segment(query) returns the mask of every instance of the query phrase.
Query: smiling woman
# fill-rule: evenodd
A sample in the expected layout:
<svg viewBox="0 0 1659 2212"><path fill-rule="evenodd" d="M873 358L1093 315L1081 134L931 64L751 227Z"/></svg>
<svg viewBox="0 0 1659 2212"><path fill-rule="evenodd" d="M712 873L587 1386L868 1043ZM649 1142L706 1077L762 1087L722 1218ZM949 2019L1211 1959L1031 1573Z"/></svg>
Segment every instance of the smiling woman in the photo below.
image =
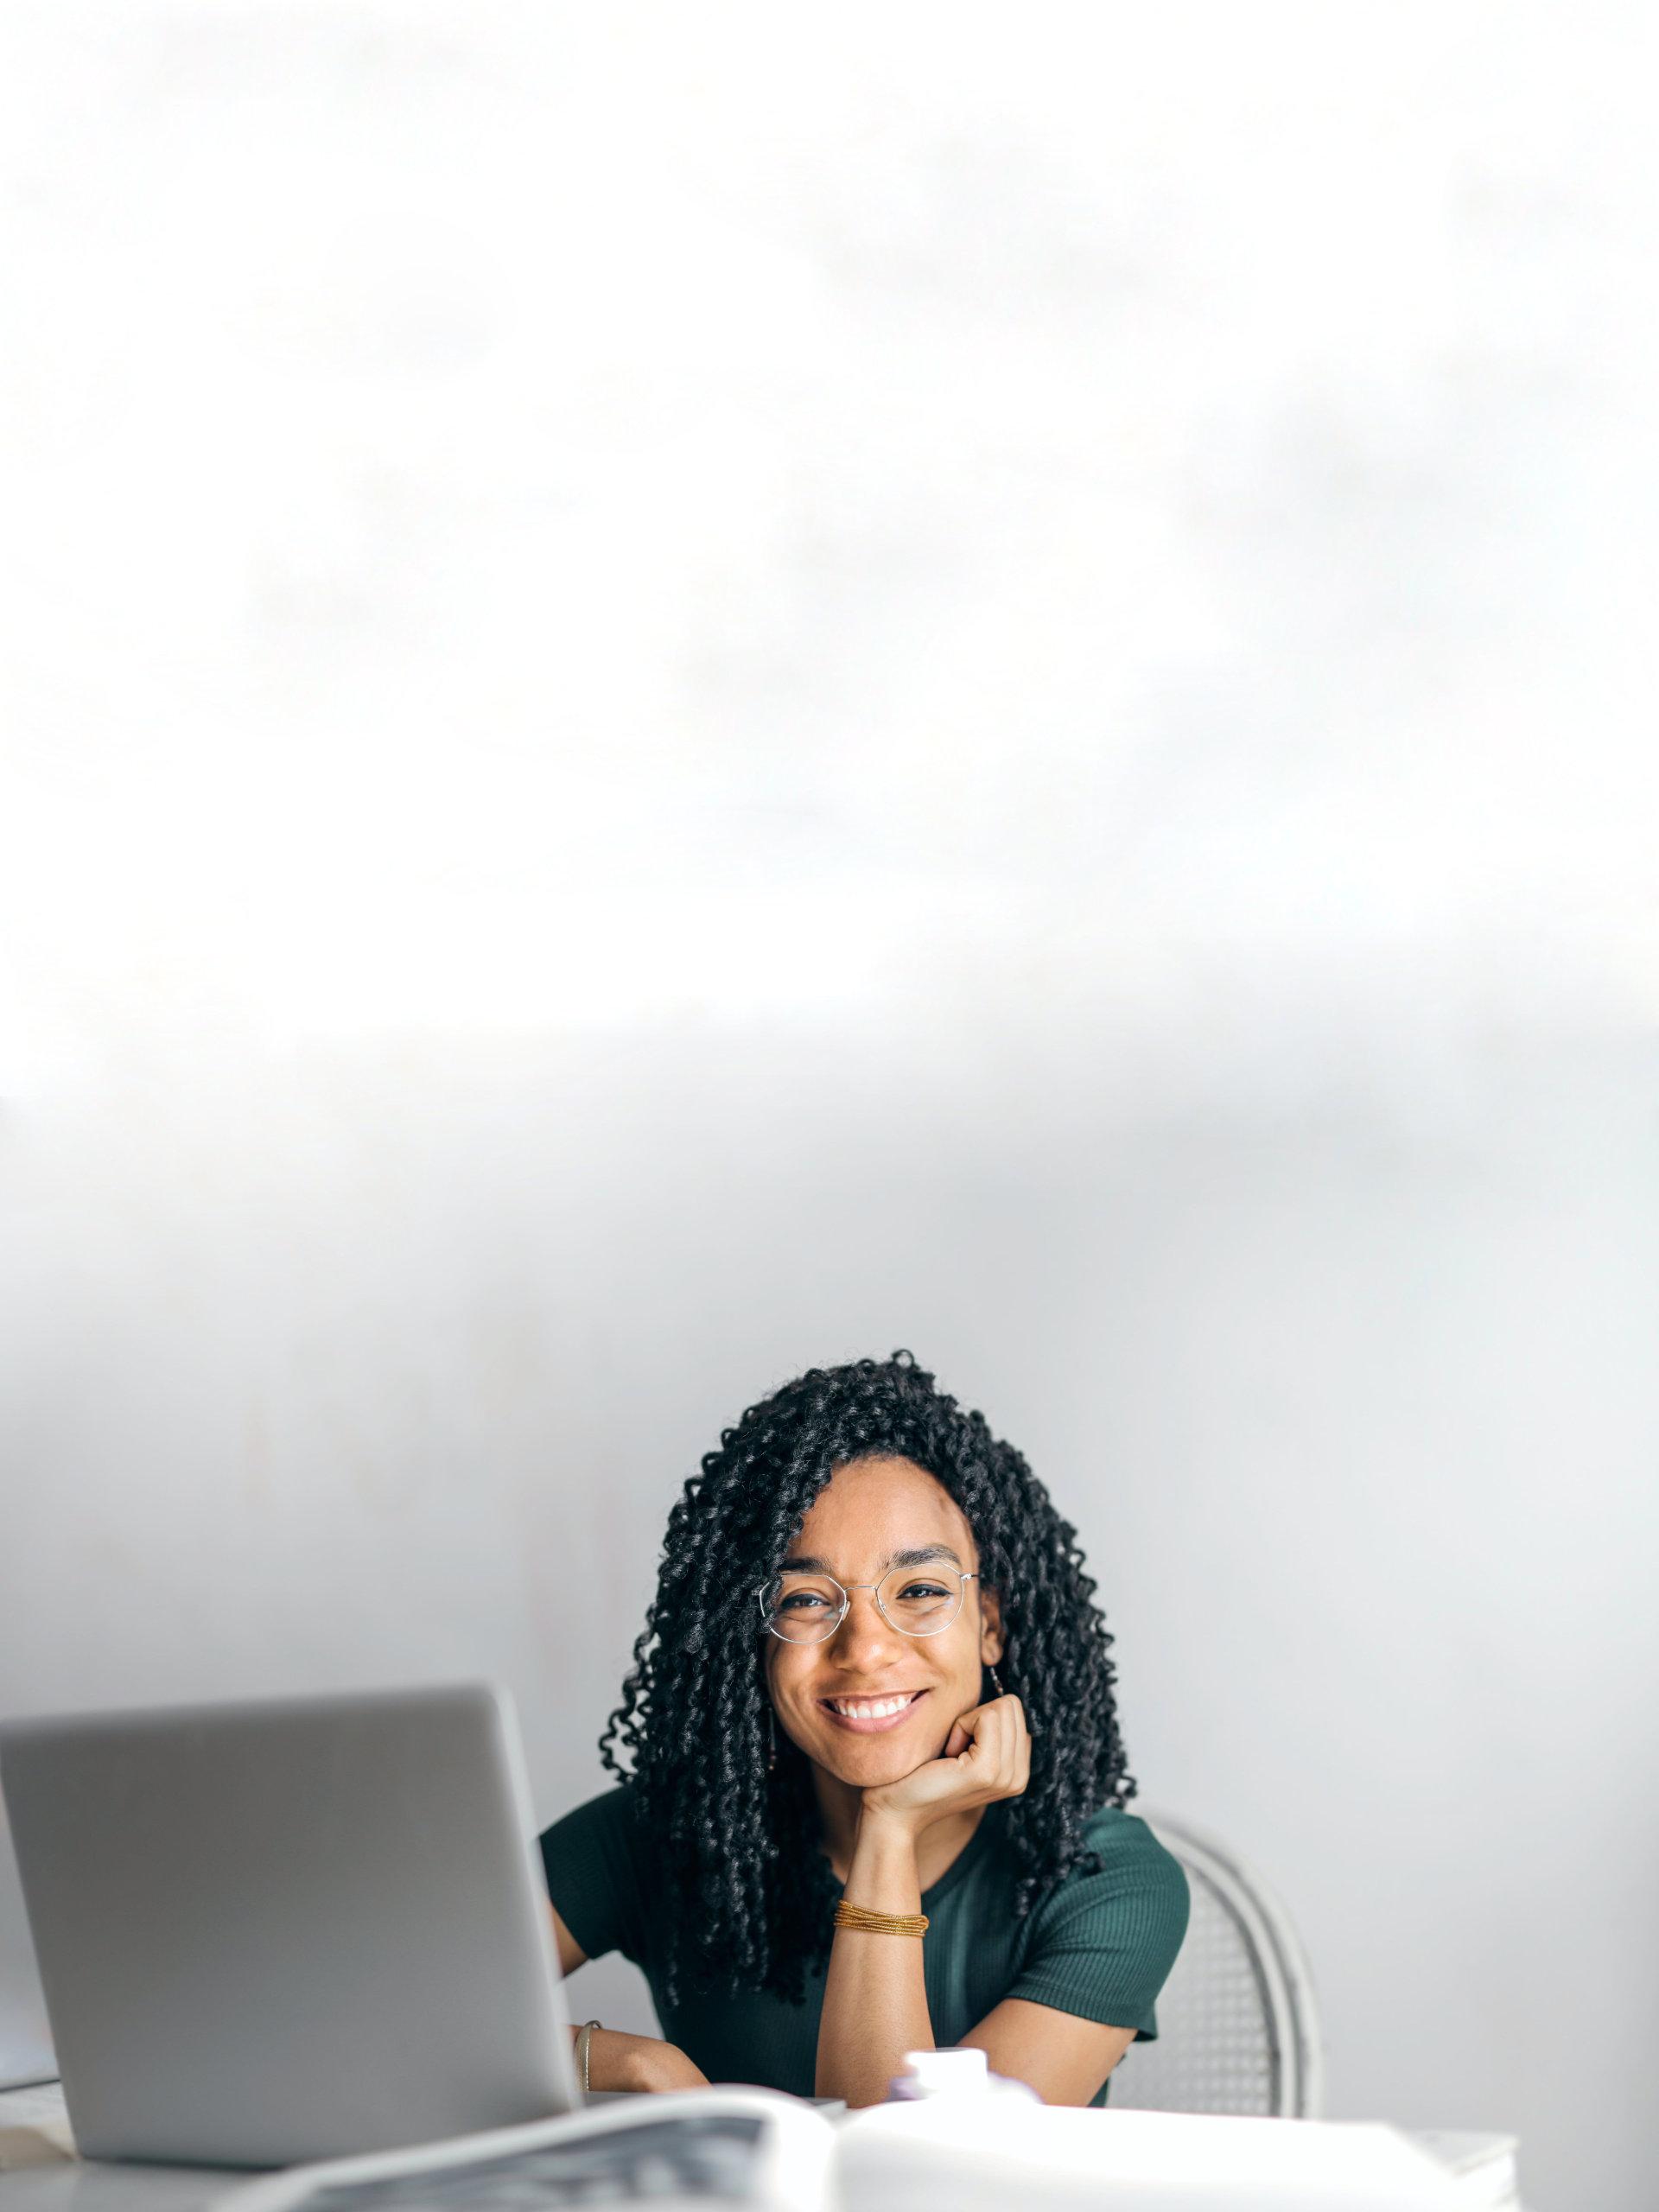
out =
<svg viewBox="0 0 1659 2212"><path fill-rule="evenodd" d="M876 2101L911 2049L969 2043L1052 2102L1104 2102L1106 2076L1132 2039L1157 2034L1154 2002L1184 1937L1189 1903L1182 1869L1132 1814L1105 1630L1074 1536L1023 1459L903 1352L806 1374L747 1410L690 1481L671 1514L657 1595L601 1751L621 1785L557 1821L540 1840L563 1967L618 1948L646 1973L665 2040L594 2032L587 2047L593 2087L676 2088L717 2079Z"/></svg>

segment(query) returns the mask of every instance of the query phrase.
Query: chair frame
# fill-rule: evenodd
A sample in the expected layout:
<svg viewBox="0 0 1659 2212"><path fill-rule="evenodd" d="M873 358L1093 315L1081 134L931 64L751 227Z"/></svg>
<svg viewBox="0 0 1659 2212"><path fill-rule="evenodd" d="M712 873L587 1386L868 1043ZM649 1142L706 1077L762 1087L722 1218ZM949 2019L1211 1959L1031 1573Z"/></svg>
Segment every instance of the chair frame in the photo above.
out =
<svg viewBox="0 0 1659 2212"><path fill-rule="evenodd" d="M1268 2031L1272 2062L1273 2117L1316 2119L1323 2113L1325 2088L1324 2052L1319 2013L1308 1959L1292 1919L1269 1886L1221 1840L1183 1818L1136 1805L1131 1807L1181 1863L1190 1880L1203 1883L1238 1929L1256 1982Z"/></svg>

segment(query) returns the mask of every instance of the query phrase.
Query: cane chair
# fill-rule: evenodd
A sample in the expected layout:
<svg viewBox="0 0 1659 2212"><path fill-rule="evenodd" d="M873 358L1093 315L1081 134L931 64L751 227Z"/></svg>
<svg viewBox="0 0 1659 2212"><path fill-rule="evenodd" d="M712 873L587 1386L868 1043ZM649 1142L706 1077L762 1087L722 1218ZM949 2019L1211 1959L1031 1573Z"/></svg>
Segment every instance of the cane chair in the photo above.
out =
<svg viewBox="0 0 1659 2212"><path fill-rule="evenodd" d="M1156 2003L1158 2037L1132 2044L1110 2076L1111 2107L1316 2119L1323 2107L1323 2056L1317 2005L1305 1953L1289 1917L1257 1875L1221 1841L1185 1821L1147 1810L1140 1815L1185 1871L1191 1894L1191 1916L1185 1941Z"/></svg>

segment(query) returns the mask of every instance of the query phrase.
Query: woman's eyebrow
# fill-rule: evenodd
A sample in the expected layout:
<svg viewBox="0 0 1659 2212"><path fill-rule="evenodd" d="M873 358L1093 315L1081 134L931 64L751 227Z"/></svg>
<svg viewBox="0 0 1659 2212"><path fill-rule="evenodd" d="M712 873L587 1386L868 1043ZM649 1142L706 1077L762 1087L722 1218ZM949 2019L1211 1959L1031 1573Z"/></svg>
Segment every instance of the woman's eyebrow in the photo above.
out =
<svg viewBox="0 0 1659 2212"><path fill-rule="evenodd" d="M893 1554L886 1563L886 1568L914 1567L938 1560L949 1560L961 1569L961 1559L952 1548L941 1542L918 1548L901 1550ZM812 1555L793 1555L782 1563L781 1572L817 1573L833 1576L834 1571L823 1559Z"/></svg>

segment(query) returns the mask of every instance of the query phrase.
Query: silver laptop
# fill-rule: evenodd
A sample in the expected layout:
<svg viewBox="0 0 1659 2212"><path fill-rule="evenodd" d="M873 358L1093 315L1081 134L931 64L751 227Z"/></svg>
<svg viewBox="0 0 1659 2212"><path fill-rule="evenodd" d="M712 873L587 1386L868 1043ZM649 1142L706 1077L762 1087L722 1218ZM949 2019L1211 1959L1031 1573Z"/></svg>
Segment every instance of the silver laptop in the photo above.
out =
<svg viewBox="0 0 1659 2212"><path fill-rule="evenodd" d="M0 1726L0 1773L70 2120L83 2156L224 2164L275 2165L512 2126L571 2110L580 2101L516 1724L504 1694L476 1686L25 1720Z"/></svg>
<svg viewBox="0 0 1659 2212"><path fill-rule="evenodd" d="M50 2044L43 1998L28 1929L25 1909L16 1867L14 1851L0 1799L0 2090L55 2080L59 2070Z"/></svg>

